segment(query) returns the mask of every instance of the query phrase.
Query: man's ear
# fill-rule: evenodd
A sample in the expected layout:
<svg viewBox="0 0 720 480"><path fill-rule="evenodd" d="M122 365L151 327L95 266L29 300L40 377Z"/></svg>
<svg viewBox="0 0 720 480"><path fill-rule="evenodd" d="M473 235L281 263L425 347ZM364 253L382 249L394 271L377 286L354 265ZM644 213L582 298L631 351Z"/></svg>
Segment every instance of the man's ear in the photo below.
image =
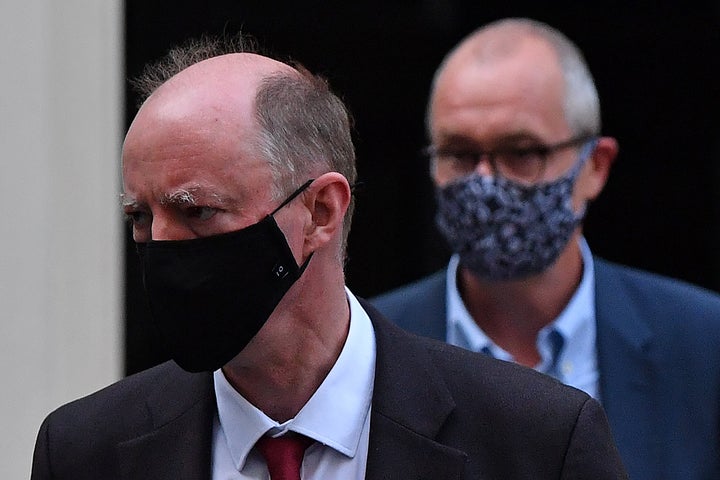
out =
<svg viewBox="0 0 720 480"><path fill-rule="evenodd" d="M351 191L348 181L342 174L335 172L329 172L317 177L304 193L304 201L311 214L311 222L306 226L303 250L303 255L306 256L332 241L335 237L341 242L344 218L351 199Z"/></svg>
<svg viewBox="0 0 720 480"><path fill-rule="evenodd" d="M615 138L609 137L600 137L596 146L590 158L586 164L583 172L582 195L586 200L594 200L602 191L607 181L613 163L619 151L618 143Z"/></svg>

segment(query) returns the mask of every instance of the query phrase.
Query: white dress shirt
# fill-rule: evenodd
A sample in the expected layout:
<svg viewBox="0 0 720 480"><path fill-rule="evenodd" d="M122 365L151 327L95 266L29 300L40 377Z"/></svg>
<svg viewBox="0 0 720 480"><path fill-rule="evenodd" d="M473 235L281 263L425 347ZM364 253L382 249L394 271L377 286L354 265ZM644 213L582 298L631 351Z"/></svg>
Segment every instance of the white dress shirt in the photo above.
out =
<svg viewBox="0 0 720 480"><path fill-rule="evenodd" d="M599 376L596 345L595 296L594 266L591 252L584 238L580 238L580 245L584 267L581 282L566 306L557 318L538 333L537 346L542 360L534 369L552 376L566 384L582 390L599 400ZM462 301L456 282L459 259L458 255L452 255L447 272L447 342L474 351L483 352L496 358L508 361L515 361L512 356L493 342L482 330L473 319Z"/></svg>
<svg viewBox="0 0 720 480"><path fill-rule="evenodd" d="M374 379L376 353L374 332L369 317L347 287L346 292L350 308L350 326L345 344L335 364L318 389L295 417L281 424L270 418L240 395L228 382L221 370L214 371L215 391L218 409L214 424L212 452L212 479L219 480L269 479L269 475L265 461L253 445L264 434L276 436L293 430L317 441L306 450L300 476L305 480L336 479L363 480L365 476L368 449L371 403Z"/></svg>

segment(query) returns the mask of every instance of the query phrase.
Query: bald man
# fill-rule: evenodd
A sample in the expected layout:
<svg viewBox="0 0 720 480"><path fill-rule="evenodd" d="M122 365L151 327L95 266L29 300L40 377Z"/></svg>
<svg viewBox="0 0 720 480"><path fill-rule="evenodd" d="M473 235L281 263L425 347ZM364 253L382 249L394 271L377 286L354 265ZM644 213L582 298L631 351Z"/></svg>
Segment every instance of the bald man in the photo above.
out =
<svg viewBox="0 0 720 480"><path fill-rule="evenodd" d="M34 457L32 479L156 479L329 479L626 478L603 412L594 399L533 371L404 333L344 287L343 262L350 217L351 190L356 174L347 111L323 81L305 71L252 53L229 53L195 43L148 72L141 83L149 93L127 133L123 150L123 201L143 265L144 282L154 322L174 359L56 410L41 426Z"/></svg>
<svg viewBox="0 0 720 480"><path fill-rule="evenodd" d="M528 19L503 19L476 30L449 53L436 73L427 112L432 177L437 189L437 226L454 252L447 269L371 300L380 311L406 330L537 369L593 396L604 405L619 449L632 479L720 479L720 333L720 299L716 294L670 279L616 265L593 257L582 235L582 222L587 206L601 193L618 150L616 139L601 135L599 99L590 73L577 47L556 29Z"/></svg>

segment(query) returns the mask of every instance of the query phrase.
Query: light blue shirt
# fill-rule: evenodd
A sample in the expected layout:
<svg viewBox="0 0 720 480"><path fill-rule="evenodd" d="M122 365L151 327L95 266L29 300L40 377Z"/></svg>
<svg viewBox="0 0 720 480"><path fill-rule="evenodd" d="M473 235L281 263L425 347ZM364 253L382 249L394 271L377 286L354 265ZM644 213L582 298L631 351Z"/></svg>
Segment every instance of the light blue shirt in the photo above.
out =
<svg viewBox="0 0 720 480"><path fill-rule="evenodd" d="M596 346L595 293L594 271L592 255L585 239L581 237L580 246L584 268L581 282L567 305L557 318L538 333L537 347L542 360L534 369L552 376L566 384L584 391L599 400L599 376ZM472 318L462 300L456 282L459 259L458 255L452 255L447 272L447 342L471 350L485 353L502 360L513 361L512 355L493 343Z"/></svg>
<svg viewBox="0 0 720 480"><path fill-rule="evenodd" d="M334 478L361 480L365 478L369 437L370 413L374 379L376 352L374 331L369 318L352 293L346 288L351 318L347 339L336 362L321 385L294 418L281 424L273 420L249 402L230 385L221 370L214 371L215 392L218 410L214 423L212 454L212 480L225 480L268 479L269 475L266 464L261 454L253 447L258 439L265 434L277 436L289 431L298 432L317 441L306 450L301 470L303 480L316 480Z"/></svg>

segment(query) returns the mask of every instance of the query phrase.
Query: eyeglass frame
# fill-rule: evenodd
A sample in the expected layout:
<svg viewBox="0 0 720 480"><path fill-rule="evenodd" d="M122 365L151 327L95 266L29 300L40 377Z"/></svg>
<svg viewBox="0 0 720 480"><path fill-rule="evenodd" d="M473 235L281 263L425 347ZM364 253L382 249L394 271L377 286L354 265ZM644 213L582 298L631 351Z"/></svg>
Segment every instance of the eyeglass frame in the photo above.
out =
<svg viewBox="0 0 720 480"><path fill-rule="evenodd" d="M420 151L423 156L430 159L433 164L433 168L437 168L438 157L445 151L445 156L453 156L457 160L459 155L473 157L472 164L472 169L468 169L467 175L475 170L483 158L487 158L487 163L493 175L497 175L507 179L533 183L542 177L545 172L549 156L558 151L572 147L580 146L599 137L597 134L581 134L564 141L548 145L540 145L523 148L512 148L486 151L478 150L474 151L458 149L454 152L450 149L440 149L434 145L428 145ZM522 178L518 176L509 176L497 168L496 156L511 154L520 157L535 154L540 161L540 168L533 178Z"/></svg>

